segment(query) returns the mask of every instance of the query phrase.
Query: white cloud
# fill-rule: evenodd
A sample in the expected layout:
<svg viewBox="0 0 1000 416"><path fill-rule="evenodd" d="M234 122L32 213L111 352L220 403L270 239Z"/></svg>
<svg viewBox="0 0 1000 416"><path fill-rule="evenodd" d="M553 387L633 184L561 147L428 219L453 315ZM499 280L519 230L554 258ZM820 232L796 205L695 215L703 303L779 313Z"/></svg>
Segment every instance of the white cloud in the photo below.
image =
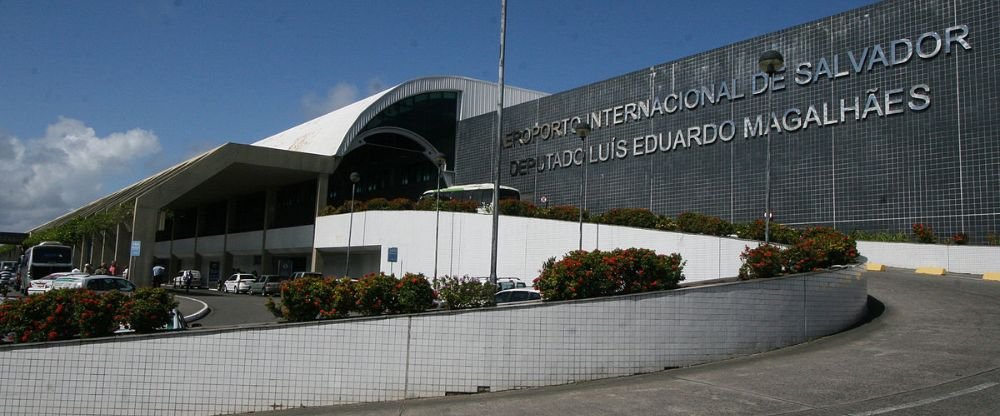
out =
<svg viewBox="0 0 1000 416"><path fill-rule="evenodd" d="M23 232L115 191L104 189L104 183L141 165L147 157L157 154L161 149L158 137L152 131L137 129L112 133L104 137L97 136L94 130L78 120L61 117L57 122L48 126L43 137L24 140L11 136L0 136L0 191L0 231Z"/></svg>
<svg viewBox="0 0 1000 416"><path fill-rule="evenodd" d="M302 99L302 106L307 118L311 119L325 114L345 106L354 102L360 98L358 88L351 84L342 82L337 84L328 90L325 96L320 96L313 92L306 94Z"/></svg>

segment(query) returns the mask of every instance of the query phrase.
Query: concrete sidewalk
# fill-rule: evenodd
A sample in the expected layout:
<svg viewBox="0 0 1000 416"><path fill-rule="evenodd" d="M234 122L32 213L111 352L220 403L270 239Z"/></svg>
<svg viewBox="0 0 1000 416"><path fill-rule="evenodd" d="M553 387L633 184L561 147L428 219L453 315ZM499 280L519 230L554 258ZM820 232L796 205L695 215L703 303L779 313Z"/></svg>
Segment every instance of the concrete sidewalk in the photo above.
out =
<svg viewBox="0 0 1000 416"><path fill-rule="evenodd" d="M712 364L643 375L536 389L378 403L258 412L253 415L488 415L600 415L691 414L695 415L790 414L817 415L850 414L1000 414L1000 283L973 279L918 275L909 271L893 270L879 273L868 273L870 295L877 299L873 304L877 310L883 304L886 310L869 323L846 332L790 348Z"/></svg>

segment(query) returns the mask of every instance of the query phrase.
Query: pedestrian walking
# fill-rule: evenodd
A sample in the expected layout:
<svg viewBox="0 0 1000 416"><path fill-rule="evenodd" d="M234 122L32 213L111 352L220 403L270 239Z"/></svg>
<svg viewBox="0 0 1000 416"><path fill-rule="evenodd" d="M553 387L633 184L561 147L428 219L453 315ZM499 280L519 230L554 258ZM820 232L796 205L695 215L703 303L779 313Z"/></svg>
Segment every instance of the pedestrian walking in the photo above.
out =
<svg viewBox="0 0 1000 416"><path fill-rule="evenodd" d="M189 293L191 288L192 282L192 274L190 270L186 270L182 273L184 273L185 293Z"/></svg>

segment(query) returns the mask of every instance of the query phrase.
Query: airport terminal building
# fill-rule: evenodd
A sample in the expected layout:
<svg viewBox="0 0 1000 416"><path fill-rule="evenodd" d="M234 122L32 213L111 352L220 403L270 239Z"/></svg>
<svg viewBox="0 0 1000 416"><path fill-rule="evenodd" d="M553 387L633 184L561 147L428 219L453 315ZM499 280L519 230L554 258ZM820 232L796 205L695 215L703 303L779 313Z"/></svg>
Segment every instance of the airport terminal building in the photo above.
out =
<svg viewBox="0 0 1000 416"><path fill-rule="evenodd" d="M80 244L80 259L127 262L129 241L139 241L143 249L132 261L139 279L155 263L169 264L171 269L198 268L215 277L235 269L273 273L312 268L336 275L345 247L329 236L348 233L341 224L320 221L322 208L350 199L350 172L358 172L357 199L415 197L435 186L438 158L445 160L445 180L448 185L491 182L493 161L500 158L501 184L519 189L522 199L553 205L581 205L594 214L618 207L638 207L673 216L689 210L712 215L737 223L761 218L765 210L765 175L770 157L770 195L774 221L795 226L829 225L842 230L907 232L913 223L929 223L940 236L964 231L977 243L1000 230L1000 142L998 138L1000 5L993 1L896 1L890 0L667 63L653 63L647 68L557 94L506 87L501 143L497 145L496 84L459 77L424 78L406 82L251 145L228 143L38 228L54 227L72 218L124 205L133 208L133 219L115 233ZM385 247L374 243L357 251L359 272L385 269ZM783 54L784 64L771 78L758 67L758 58L769 49ZM588 122L593 130L584 141L574 134L573 125ZM586 171L586 199L581 202L578 187ZM489 242L489 235L468 239Z"/></svg>

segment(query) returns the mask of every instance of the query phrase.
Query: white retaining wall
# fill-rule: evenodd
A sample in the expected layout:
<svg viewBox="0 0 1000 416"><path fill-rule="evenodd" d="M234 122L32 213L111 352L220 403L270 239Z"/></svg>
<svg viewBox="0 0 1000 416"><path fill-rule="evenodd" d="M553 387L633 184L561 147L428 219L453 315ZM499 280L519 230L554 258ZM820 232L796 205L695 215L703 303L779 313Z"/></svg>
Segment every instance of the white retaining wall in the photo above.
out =
<svg viewBox="0 0 1000 416"><path fill-rule="evenodd" d="M685 261L684 274L687 282L737 276L741 263L739 256L745 246L756 246L759 242L702 235L584 223L583 246L584 250L639 247L651 249L660 254L680 253ZM392 269L398 274L410 272L433 276L434 267L435 211L367 211L355 213L351 241L352 247L381 246L380 270L387 273ZM579 247L579 225L575 222L507 216L500 216L498 243L498 276L518 277L528 282L536 278L542 265L549 257L560 257ZM483 214L440 212L438 275L461 276L490 276L492 216ZM321 250L347 247L349 214L317 217L314 247ZM392 266L388 261L388 247L398 247L398 262Z"/></svg>
<svg viewBox="0 0 1000 416"><path fill-rule="evenodd" d="M681 367L779 348L845 329L859 320L866 312L866 279L854 269L600 299L412 315L169 334L140 337L0 347L0 408L5 415L207 415L445 395L449 392L495 391L558 384L662 370L666 367Z"/></svg>
<svg viewBox="0 0 1000 416"><path fill-rule="evenodd" d="M861 255L867 257L869 262L878 263L893 267L913 269L920 267L943 267L949 272L979 274L990 272L1000 272L1000 246L964 246L931 244L897 243L858 241L857 246Z"/></svg>

